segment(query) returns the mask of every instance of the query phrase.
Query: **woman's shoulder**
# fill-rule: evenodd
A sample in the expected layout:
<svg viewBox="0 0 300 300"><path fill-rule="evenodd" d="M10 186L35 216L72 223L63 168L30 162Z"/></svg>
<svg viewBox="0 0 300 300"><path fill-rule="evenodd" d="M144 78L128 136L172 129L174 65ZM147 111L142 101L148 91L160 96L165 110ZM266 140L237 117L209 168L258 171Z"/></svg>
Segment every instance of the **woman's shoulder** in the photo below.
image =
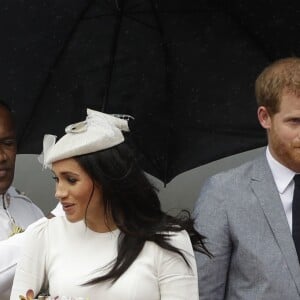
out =
<svg viewBox="0 0 300 300"><path fill-rule="evenodd" d="M145 252L149 257L151 256L155 265L157 269L157 272L161 274L164 273L164 269L173 270L179 271L185 274L191 274L194 276L196 273L196 266L193 248L191 242L189 235L184 229L180 231L168 231L161 234L164 234L169 244L178 250L181 254L164 248L153 242L147 242Z"/></svg>
<svg viewBox="0 0 300 300"><path fill-rule="evenodd" d="M185 230L179 230L181 231L177 231L167 232L166 234L169 239L170 244L175 247L179 249L184 251L191 252L193 251L191 241L188 232Z"/></svg>
<svg viewBox="0 0 300 300"><path fill-rule="evenodd" d="M46 226L47 226L48 220L50 220L45 217L41 217L43 218L39 219L28 226L25 232L29 233L34 232L41 230Z"/></svg>
<svg viewBox="0 0 300 300"><path fill-rule="evenodd" d="M55 217L51 219L49 219L45 217L44 217L29 225L25 232L26 234L26 236L33 236L45 234L46 231L50 228L54 228L54 229L58 226L60 226L65 222L63 217Z"/></svg>
<svg viewBox="0 0 300 300"><path fill-rule="evenodd" d="M193 254L193 250L190 238L186 230L181 230L179 231L169 231L158 233L160 235L164 236L164 239L172 246L185 253L188 253ZM153 249L153 251L160 252L165 252L166 250L158 245L158 244L152 241L147 241L146 246Z"/></svg>

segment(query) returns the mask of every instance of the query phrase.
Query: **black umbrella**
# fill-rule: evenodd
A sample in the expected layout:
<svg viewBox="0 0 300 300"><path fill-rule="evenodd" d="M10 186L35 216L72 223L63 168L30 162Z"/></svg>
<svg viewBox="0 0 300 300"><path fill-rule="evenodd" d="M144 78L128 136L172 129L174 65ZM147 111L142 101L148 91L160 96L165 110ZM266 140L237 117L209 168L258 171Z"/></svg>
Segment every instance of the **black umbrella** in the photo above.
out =
<svg viewBox="0 0 300 300"><path fill-rule="evenodd" d="M0 71L0 97L8 101L16 112L19 126L19 153L40 153L44 133L62 134L65 126L84 118L86 107L110 113L130 114L135 117L131 137L145 170L166 183L182 172L219 158L265 145L265 137L256 120L256 108L253 89L254 80L263 67L274 59L299 53L299 18L298 1L262 1L138 0L67 0L13 1L3 1L0 10L0 25L2 44L0 51L1 66Z"/></svg>

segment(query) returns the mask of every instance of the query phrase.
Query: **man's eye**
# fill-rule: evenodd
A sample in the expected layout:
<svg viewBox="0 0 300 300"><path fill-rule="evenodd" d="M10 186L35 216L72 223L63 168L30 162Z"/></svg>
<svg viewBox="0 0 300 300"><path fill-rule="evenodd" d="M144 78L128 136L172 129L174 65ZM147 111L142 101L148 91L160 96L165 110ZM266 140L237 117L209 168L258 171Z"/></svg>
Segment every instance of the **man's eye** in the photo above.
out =
<svg viewBox="0 0 300 300"><path fill-rule="evenodd" d="M295 123L299 124L300 122L300 118L296 118L289 120L293 123Z"/></svg>
<svg viewBox="0 0 300 300"><path fill-rule="evenodd" d="M55 182L58 182L58 177L56 176L51 177L53 178Z"/></svg>
<svg viewBox="0 0 300 300"><path fill-rule="evenodd" d="M6 146L15 146L16 144L16 140L14 139L8 139L6 140L2 140L1 143L2 144Z"/></svg>

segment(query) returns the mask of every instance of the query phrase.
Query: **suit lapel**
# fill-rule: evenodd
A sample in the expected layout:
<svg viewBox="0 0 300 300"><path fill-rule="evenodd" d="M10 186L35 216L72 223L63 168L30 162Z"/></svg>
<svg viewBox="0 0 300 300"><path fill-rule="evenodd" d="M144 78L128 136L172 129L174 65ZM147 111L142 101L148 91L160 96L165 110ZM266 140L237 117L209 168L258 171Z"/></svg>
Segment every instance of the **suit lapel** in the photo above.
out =
<svg viewBox="0 0 300 300"><path fill-rule="evenodd" d="M258 198L267 220L273 232L275 238L279 246L298 289L298 293L300 294L300 267L293 240L283 206L270 169L265 156L264 156L257 160L253 170L254 172L252 178L251 184L253 191Z"/></svg>

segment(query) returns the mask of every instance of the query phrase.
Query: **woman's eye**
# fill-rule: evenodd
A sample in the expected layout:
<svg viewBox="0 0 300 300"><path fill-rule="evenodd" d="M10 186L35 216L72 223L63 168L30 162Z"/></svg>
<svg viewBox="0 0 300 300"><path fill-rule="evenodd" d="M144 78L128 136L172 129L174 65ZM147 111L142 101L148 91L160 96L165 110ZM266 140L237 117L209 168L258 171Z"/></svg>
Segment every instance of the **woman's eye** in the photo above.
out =
<svg viewBox="0 0 300 300"><path fill-rule="evenodd" d="M68 177L70 178L67 178L67 181L72 184L75 184L77 181L77 179L72 177Z"/></svg>
<svg viewBox="0 0 300 300"><path fill-rule="evenodd" d="M52 177L55 182L58 182L58 177L56 176L54 176Z"/></svg>

